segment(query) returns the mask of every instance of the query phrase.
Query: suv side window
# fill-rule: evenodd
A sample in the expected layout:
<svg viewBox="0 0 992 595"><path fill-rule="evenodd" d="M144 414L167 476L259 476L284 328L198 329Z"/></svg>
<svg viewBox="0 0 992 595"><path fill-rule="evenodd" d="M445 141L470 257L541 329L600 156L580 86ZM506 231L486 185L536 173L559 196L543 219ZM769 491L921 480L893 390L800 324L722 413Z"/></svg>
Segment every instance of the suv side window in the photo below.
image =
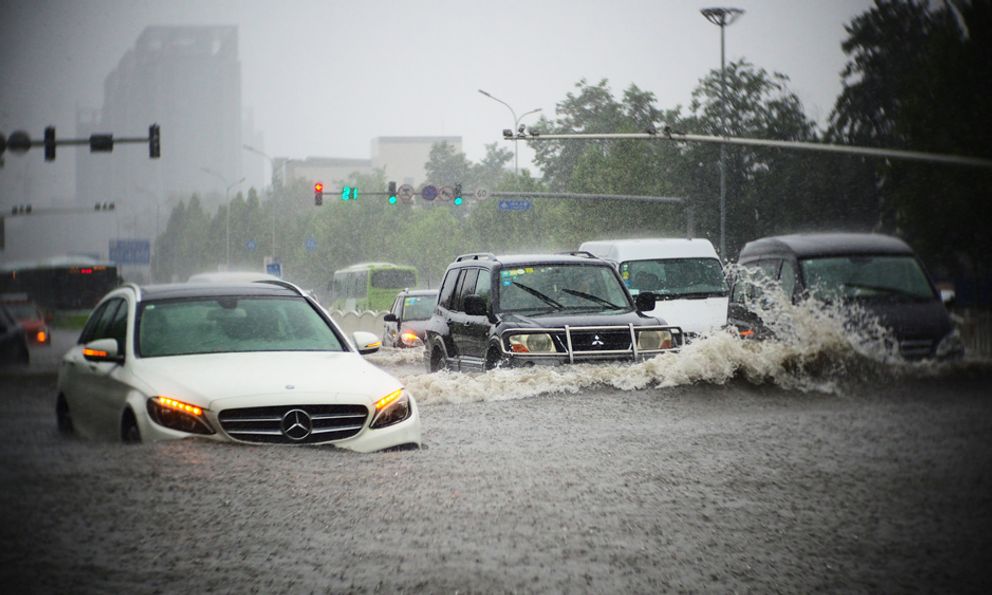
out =
<svg viewBox="0 0 992 595"><path fill-rule="evenodd" d="M464 298L474 292L477 279L479 272L478 268L464 270L458 283L458 287L451 309L459 311L464 311Z"/></svg>
<svg viewBox="0 0 992 595"><path fill-rule="evenodd" d="M488 306L490 304L491 288L491 271L485 269L481 269L475 286L474 293L483 299Z"/></svg>
<svg viewBox="0 0 992 595"><path fill-rule="evenodd" d="M461 270L459 269L453 269L447 273L439 291L438 306L445 309L449 309L452 296Z"/></svg>

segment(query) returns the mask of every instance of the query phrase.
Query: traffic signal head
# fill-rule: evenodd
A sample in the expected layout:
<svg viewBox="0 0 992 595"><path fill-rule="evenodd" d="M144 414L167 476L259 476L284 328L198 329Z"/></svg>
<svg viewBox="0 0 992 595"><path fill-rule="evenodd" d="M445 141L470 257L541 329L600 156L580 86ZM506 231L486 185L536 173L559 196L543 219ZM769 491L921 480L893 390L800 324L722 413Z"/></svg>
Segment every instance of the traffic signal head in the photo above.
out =
<svg viewBox="0 0 992 595"><path fill-rule="evenodd" d="M454 187L454 194L453 203L456 207L462 205L464 201L462 195L462 187L461 183L456 183Z"/></svg>
<svg viewBox="0 0 992 595"><path fill-rule="evenodd" d="M322 206L323 202L323 189L324 187L322 183L318 182L314 184L314 198L316 206Z"/></svg>
<svg viewBox="0 0 992 595"><path fill-rule="evenodd" d="M149 158L156 159L160 157L160 127L156 124L152 124L149 129Z"/></svg>
<svg viewBox="0 0 992 595"><path fill-rule="evenodd" d="M396 182L390 181L388 184L388 203L391 205L397 204L397 187Z"/></svg>
<svg viewBox="0 0 992 595"><path fill-rule="evenodd" d="M47 126L44 131L44 159L47 161L54 161L56 156L56 151L55 130L54 126Z"/></svg>

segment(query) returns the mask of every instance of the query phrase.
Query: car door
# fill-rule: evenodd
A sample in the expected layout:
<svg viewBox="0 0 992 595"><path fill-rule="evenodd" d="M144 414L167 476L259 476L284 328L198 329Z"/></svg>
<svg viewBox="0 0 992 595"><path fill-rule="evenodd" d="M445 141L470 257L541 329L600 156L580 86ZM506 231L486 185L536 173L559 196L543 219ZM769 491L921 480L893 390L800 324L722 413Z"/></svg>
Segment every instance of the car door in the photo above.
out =
<svg viewBox="0 0 992 595"><path fill-rule="evenodd" d="M463 340L467 351L473 354L479 354L479 358L485 358L492 324L488 315L482 315L470 316L466 314L467 324L464 331L465 335ZM484 300L488 312L491 305L491 271L484 269L479 269L478 276L474 287L471 291L467 290L466 295L476 295Z"/></svg>
<svg viewBox="0 0 992 595"><path fill-rule="evenodd" d="M108 362L98 362L95 369L91 368L92 374L90 383L93 391L91 397L96 414L97 433L117 440L120 436L120 420L126 398L130 387L127 382L127 374L123 364ZM110 320L101 338L109 338L117 341L119 355L126 355L127 337L132 335L132 324L128 322L133 319L131 303L127 300L122 300Z"/></svg>
<svg viewBox="0 0 992 595"><path fill-rule="evenodd" d="M451 322L450 327L456 355L458 359L460 369L473 368L482 368L482 356L477 349L473 349L471 328L472 318L464 312L464 298L474 292L479 272L479 268L468 268L462 272L451 304Z"/></svg>
<svg viewBox="0 0 992 595"><path fill-rule="evenodd" d="M61 380L60 385L73 419L74 426L82 435L91 437L97 434L97 413L93 406L94 388L92 384L93 372L97 364L84 359L83 349L86 344L99 338L104 333L122 299L111 299L100 304L91 314L75 346L66 354L61 364L62 368L60 372Z"/></svg>
<svg viewBox="0 0 992 595"><path fill-rule="evenodd" d="M402 319L402 311L404 300L404 294L400 293L395 299L389 311L396 316L397 321L384 321L384 330L383 343L388 346L399 346L399 334L400 322Z"/></svg>

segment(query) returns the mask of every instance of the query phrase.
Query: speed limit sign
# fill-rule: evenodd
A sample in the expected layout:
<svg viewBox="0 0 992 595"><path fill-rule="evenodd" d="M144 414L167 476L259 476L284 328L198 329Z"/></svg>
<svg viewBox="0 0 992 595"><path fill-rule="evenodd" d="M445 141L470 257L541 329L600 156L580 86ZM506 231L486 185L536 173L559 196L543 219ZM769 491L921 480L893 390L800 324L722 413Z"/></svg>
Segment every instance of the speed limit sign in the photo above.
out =
<svg viewBox="0 0 992 595"><path fill-rule="evenodd" d="M483 201L487 199L490 195L489 189L484 188L480 188L476 190L474 197L477 201Z"/></svg>
<svg viewBox="0 0 992 595"><path fill-rule="evenodd" d="M412 185L408 184L403 184L398 188L397 195L399 199L405 203L409 203L413 198L414 193L414 189Z"/></svg>

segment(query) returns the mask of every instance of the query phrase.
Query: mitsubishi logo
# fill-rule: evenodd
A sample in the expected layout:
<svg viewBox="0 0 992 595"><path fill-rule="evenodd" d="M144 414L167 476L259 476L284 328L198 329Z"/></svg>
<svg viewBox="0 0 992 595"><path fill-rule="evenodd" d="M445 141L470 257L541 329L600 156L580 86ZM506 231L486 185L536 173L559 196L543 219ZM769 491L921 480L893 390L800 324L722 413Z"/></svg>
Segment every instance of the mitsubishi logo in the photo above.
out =
<svg viewBox="0 0 992 595"><path fill-rule="evenodd" d="M312 421L309 415L306 411L299 409L292 409L285 414L282 418L280 426L282 433L289 439L293 441L301 441L308 437L312 431Z"/></svg>
<svg viewBox="0 0 992 595"><path fill-rule="evenodd" d="M591 343L592 346L602 346L605 344L604 343L600 338L598 334L596 336L595 334Z"/></svg>

